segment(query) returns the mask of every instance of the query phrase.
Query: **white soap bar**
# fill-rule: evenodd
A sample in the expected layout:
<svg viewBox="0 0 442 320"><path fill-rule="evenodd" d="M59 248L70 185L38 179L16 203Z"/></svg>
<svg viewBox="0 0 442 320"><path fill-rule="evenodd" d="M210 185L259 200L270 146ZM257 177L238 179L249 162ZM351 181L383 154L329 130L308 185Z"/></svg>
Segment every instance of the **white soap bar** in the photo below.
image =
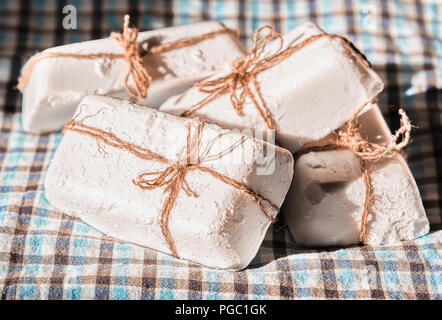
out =
<svg viewBox="0 0 442 320"><path fill-rule="evenodd" d="M78 217L95 228L110 236L164 252L171 253L160 227L160 214L169 193L164 186L149 190L143 190L132 182L141 173L165 170L167 166L157 161L141 159L128 152L109 145L92 137L72 131L66 131L49 167L45 180L46 197L53 206L70 215ZM209 267L235 270L245 268L256 254L271 221L257 203L243 192L203 171L197 169L188 171L185 180L198 197L189 197L182 186L171 212L168 225L178 256ZM293 157L287 150L220 127L214 124L204 124L199 154L202 166L243 184L278 207L282 204L293 176ZM89 96L82 101L77 110L75 119L85 125L111 133L120 139L159 154L173 162L178 161L186 147L187 125L192 124L193 131L197 121L174 116L114 98L98 96ZM269 207L268 201L262 201L273 218L279 211Z"/></svg>
<svg viewBox="0 0 442 320"><path fill-rule="evenodd" d="M311 152L303 155L296 161L294 179L282 211L297 245L311 247L334 246L346 246L358 243L365 196L365 188L359 159L349 150ZM372 163L370 173L372 181L374 200L372 209L368 214L366 243L372 245L394 243L403 240L412 240L429 232L429 224L416 183L403 157L397 153L392 158ZM368 141L379 143L385 143L391 140L391 133L377 105L371 105L370 109L359 117L361 135Z"/></svg>
<svg viewBox="0 0 442 320"><path fill-rule="evenodd" d="M57 57L45 59L37 62L32 72L30 80L23 93L23 126L25 131L34 132L51 131L61 129L65 122L71 118L81 99L90 94L108 95L125 98L130 97L125 88L125 78L129 69L128 61L121 59L89 59L61 58ZM207 77L243 55L243 50L236 36L231 33L222 33L193 45L171 50L158 55L148 54L143 56L143 61L153 79L147 94L147 98L137 102L153 107L157 107L169 97L182 92L198 81ZM137 39L139 43L155 45L165 44L188 38L192 38L224 28L223 24L216 22L204 22L195 24L161 29L139 33ZM113 53L119 54L124 52L121 46L113 37L103 39L72 44L48 49L42 52L57 52L82 54Z"/></svg>
<svg viewBox="0 0 442 320"><path fill-rule="evenodd" d="M305 143L322 138L345 123L363 104L376 96L383 88L383 83L370 67L367 62L344 41L339 38L323 37L303 47L272 67L259 73L257 79L264 100L276 124L278 131L277 139L283 147L294 153ZM228 128L253 128L262 134L268 128L253 103L247 98L244 107L244 116L239 116L231 106L230 94L224 94L216 98L194 113L197 117L214 121ZM160 108L161 111L180 114L209 95L199 91L197 87L192 87L181 96L169 98ZM312 23L307 23L283 35L284 45L283 49L294 46L315 35L323 32ZM274 40L265 49L267 55L276 51L280 41ZM211 80L227 75L230 69L209 78ZM248 85L254 92L252 83Z"/></svg>

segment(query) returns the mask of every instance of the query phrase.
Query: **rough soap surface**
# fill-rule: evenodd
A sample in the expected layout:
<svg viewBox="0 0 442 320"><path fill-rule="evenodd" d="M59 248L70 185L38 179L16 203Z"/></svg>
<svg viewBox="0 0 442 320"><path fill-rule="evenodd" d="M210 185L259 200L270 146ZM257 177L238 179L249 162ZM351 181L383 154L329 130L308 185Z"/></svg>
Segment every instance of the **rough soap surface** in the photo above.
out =
<svg viewBox="0 0 442 320"><path fill-rule="evenodd" d="M51 204L63 212L80 218L97 229L111 236L168 253L168 248L160 229L159 216L166 195L160 187L150 191L140 189L130 181L141 173L162 170L165 166L153 161L142 160L126 152L98 142L91 137L67 131L49 167L45 182L46 195ZM264 214L256 203L236 189L204 173L196 170L188 172L186 179L192 189L198 193L198 198L189 197L181 191L170 217L169 227L178 253L181 257L210 267L236 270L246 267L255 255L270 224L270 220ZM208 123L204 128L201 151L204 156L202 164L222 174L245 183L249 188L272 201L277 206L281 205L288 190L293 174L293 159L289 151ZM160 154L171 160L176 159L186 145L187 123L195 121L166 114L155 110L108 97L90 96L83 100L76 113L76 119L86 125L113 133L121 139ZM213 156L239 143L227 157L219 159ZM264 149L275 154L273 158L263 157ZM257 174L258 167L270 174L266 175Z"/></svg>
<svg viewBox="0 0 442 320"><path fill-rule="evenodd" d="M130 98L124 87L125 77L128 71L128 63L122 59L94 59L52 58L39 61L33 70L31 78L24 92L23 101L23 126L26 131L35 132L58 130L71 118L81 99L90 94L110 95L115 97ZM143 60L154 80L149 88L147 99L138 102L151 107L157 107L170 96L184 91L194 83L207 77L243 55L243 49L237 39L230 34L226 33L203 41L191 46L169 51L159 55L144 55ZM144 43L143 47L148 48L149 44L163 44L197 36L223 28L222 24L215 22L203 22L198 24L161 29L139 33L137 42ZM123 51L119 43L111 37L103 39L71 44L48 49L44 52L61 52L86 54L103 53L122 53Z"/></svg>

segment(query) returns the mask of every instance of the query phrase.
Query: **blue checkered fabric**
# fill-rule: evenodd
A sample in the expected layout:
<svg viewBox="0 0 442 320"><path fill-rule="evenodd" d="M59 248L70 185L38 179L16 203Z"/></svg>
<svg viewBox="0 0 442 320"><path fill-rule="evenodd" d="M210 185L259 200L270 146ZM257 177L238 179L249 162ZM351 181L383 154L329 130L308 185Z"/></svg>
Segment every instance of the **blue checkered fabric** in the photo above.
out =
<svg viewBox="0 0 442 320"><path fill-rule="evenodd" d="M442 8L440 0L409 0L377 1L373 0L227 1L218 0L192 1L14 1L0 0L0 295L5 299L442 299L442 219ZM241 41L250 48L253 31L264 24L273 24L278 31L285 32L306 21L313 21L328 32L345 35L365 53L385 83L385 90L379 97L382 110L391 128L398 128L397 108L403 106L417 128L413 130L413 141L406 151L411 169L417 181L431 226L431 233L419 239L389 246L357 246L345 249L305 250L295 245L282 219L270 228L256 257L245 271L229 272L212 270L147 249L109 238L80 221L52 208L46 199L42 179L61 138L60 133L33 135L23 132L19 113L21 96L15 88L21 65L31 54L51 46L103 37L113 30L120 30L124 13L129 13L135 25L142 30L192 23L208 19L221 21L231 28L238 29ZM70 3L77 9L78 30L64 30L62 26L62 8Z"/></svg>

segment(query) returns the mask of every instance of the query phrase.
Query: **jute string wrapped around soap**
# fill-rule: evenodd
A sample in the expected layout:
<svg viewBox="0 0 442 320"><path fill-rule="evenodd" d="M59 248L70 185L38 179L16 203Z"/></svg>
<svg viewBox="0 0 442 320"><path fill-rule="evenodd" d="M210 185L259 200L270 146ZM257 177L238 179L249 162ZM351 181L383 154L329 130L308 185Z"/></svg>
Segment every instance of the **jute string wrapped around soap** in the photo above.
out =
<svg viewBox="0 0 442 320"><path fill-rule="evenodd" d="M412 126L408 117L403 109L399 109L400 121L400 127L391 138L389 144L379 144L365 140L361 135L359 131L358 116L363 109L370 103L375 103L377 99L373 99L363 104L346 124L344 130L337 130L333 132L333 138L326 141L316 142L311 142L298 151L295 158L298 159L300 155L314 151L320 151L340 149L349 149L359 159L365 188L365 195L359 235L359 241L366 245L367 229L367 219L369 214L372 210L374 196L373 191L373 187L370 173L371 163L392 157L396 153L400 152L410 142L410 134Z"/></svg>
<svg viewBox="0 0 442 320"><path fill-rule="evenodd" d="M170 251L173 256L178 257L172 236L169 229L169 222L170 214L175 205L178 196L181 190L189 197L198 197L198 195L190 186L186 180L186 176L188 172L196 170L206 173L241 192L252 200L258 205L269 220L273 222L275 221L272 214L268 211L267 205L274 211L279 212L279 207L275 205L268 199L256 193L245 185L245 184L228 177L202 165L199 154L204 125L200 120L196 120L196 133L192 134L192 126L190 122L187 127L187 133L186 146L180 154L185 154L185 157L181 157L176 161L172 161L159 154L133 144L123 141L111 133L92 127L83 124L74 119L65 124L63 131L71 131L86 135L115 148L126 151L141 159L155 161L167 166L162 171L144 172L140 173L136 178L132 180L133 184L144 190L152 190L158 188L164 187L164 191L167 195L160 213L160 224L162 232Z"/></svg>
<svg viewBox="0 0 442 320"><path fill-rule="evenodd" d="M282 37L279 33L275 32L272 26L267 25L255 30L253 38L253 46L249 53L232 64L232 71L227 75L216 79L203 81L195 84L199 91L208 94L205 98L190 107L180 115L186 117L194 114L199 110L214 100L225 94L230 94L230 99L232 107L239 116L243 117L244 113L243 109L247 98L250 100L265 123L268 129L278 130L276 124L261 92L260 86L257 80L258 74L274 66L309 44L324 37L337 38L349 45L351 49L344 48L344 53L353 59L354 57L352 50L361 56L366 60L365 56L358 51L346 38L336 34L329 34L324 32L310 37L293 46L283 50L284 42ZM266 53L266 46L273 40L278 40L279 42L274 52Z"/></svg>
<svg viewBox="0 0 442 320"><path fill-rule="evenodd" d="M23 93L30 79L33 70L35 66L39 61L50 58L98 59L104 58L113 59L123 59L127 61L129 69L124 81L125 89L133 99L146 98L149 86L152 81L152 77L149 73L143 61L137 38L139 33L138 29L129 27L130 17L126 14L124 18L123 33L112 32L111 37L115 39L120 44L123 49L123 53L100 53L86 54L58 52L42 52L38 53L31 58L24 67L18 80L17 88ZM194 37L182 39L174 42L153 46L148 49L148 53L158 55L173 50L194 45L204 40L226 33L231 33L236 35L236 31L223 27L221 29ZM128 84L131 77L134 84L134 89Z"/></svg>

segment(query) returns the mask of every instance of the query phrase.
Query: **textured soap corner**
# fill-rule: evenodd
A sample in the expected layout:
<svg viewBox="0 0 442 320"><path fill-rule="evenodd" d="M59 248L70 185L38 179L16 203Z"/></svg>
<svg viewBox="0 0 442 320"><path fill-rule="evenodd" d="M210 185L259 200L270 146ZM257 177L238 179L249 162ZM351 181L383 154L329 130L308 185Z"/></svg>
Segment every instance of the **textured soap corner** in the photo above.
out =
<svg viewBox="0 0 442 320"><path fill-rule="evenodd" d="M240 100L242 88L232 88L224 83L232 72L237 72L237 65L213 75L197 87L192 87L181 95L169 98L160 106L159 110L178 115L192 115L219 123L226 128L251 129L260 134L266 134L271 129L266 115L270 115L277 129L277 141L291 152L295 152L308 142L323 138L346 122L361 106L377 96L383 87L381 79L369 68L364 59L351 49L347 42L326 34L321 38L322 31L311 23L300 26L281 36L283 40L282 50L298 48L270 67L262 68L256 76L256 82L246 84L254 97L245 98L244 103L234 107L231 101ZM277 51L280 45L279 38L267 43L262 55L267 57ZM210 90L199 90L200 85L206 85L208 89L216 88L220 90L227 86L223 93L217 94ZM237 92L237 98L232 100L231 92ZM260 94L268 109L269 113L264 109ZM258 108L253 101L261 101ZM254 59L253 50L248 59ZM259 90L253 88L257 82Z"/></svg>
<svg viewBox="0 0 442 320"><path fill-rule="evenodd" d="M374 198L372 214L368 215L367 226L367 234L366 243L370 245L388 244L406 240L412 240L429 233L429 222L425 212L419 191L415 181L404 158L398 154L392 158L375 164L372 175L372 179Z"/></svg>
<svg viewBox="0 0 442 320"><path fill-rule="evenodd" d="M164 252L169 253L158 225L158 213L161 208L162 190L143 191L128 182L150 166L146 162L116 151L107 146L72 132L66 132L48 170L45 182L47 198L53 206L68 214L76 216L105 234ZM187 177L189 183L199 194L198 198L179 197L174 212L180 215L172 213L169 225L180 257L211 267L234 270L245 268L254 257L271 222L254 202L222 182L192 171ZM174 159L185 141L177 141L177 147L172 140L185 140L186 125L195 121L177 117L119 100L106 97L93 96L84 99L73 118L104 130L111 130L120 138L142 147L154 148L156 152L161 152L169 158ZM218 172L243 181L249 188L271 200L277 206L281 205L290 184L293 165L292 156L288 151L219 127L208 123L204 128L203 143L222 135L226 146L242 139L254 152L259 153L265 148L275 150L275 171L268 176L258 177L254 172L255 163L232 165L209 161L205 164ZM237 155L244 157L247 153L237 150ZM271 161L266 161L263 166L271 167ZM155 131L155 135L148 134Z"/></svg>

